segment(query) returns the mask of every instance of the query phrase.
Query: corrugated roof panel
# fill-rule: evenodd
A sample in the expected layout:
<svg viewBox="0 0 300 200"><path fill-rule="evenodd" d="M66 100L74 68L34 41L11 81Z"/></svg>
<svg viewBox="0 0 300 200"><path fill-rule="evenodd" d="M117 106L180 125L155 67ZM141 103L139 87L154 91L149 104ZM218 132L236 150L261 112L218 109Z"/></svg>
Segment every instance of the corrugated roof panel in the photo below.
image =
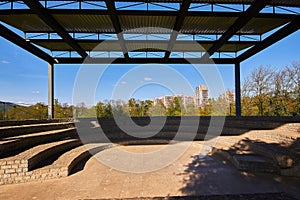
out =
<svg viewBox="0 0 300 200"><path fill-rule="evenodd" d="M84 42L86 43L80 42L79 41L79 45L84 49L89 48L89 51L122 51L119 41L115 40L106 40L100 43L96 41L94 43L90 42ZM93 45L95 46L92 46Z"/></svg>
<svg viewBox="0 0 300 200"><path fill-rule="evenodd" d="M57 14L53 14L53 16L67 31L72 32L113 32L115 31L112 23L110 19L109 15L87 15L89 14L82 15L77 14L73 15Z"/></svg>
<svg viewBox="0 0 300 200"><path fill-rule="evenodd" d="M188 52L201 52L206 51L212 46L213 42L213 40L211 43L207 42L207 43L200 44L194 41L177 41L174 45L172 51L179 52L183 51Z"/></svg>
<svg viewBox="0 0 300 200"><path fill-rule="evenodd" d="M118 41L104 41L100 43L99 41L93 40L81 40L83 41L77 40L77 43L86 51L121 51L121 49L120 45ZM71 51L74 49L67 44L67 43L62 40L38 40L40 39L34 40L34 39L30 41L37 45L41 46L52 51Z"/></svg>
<svg viewBox="0 0 300 200"><path fill-rule="evenodd" d="M128 51L145 50L145 49L155 51L159 50L162 51L166 50L168 45L168 41L126 41L126 46L128 50Z"/></svg>
<svg viewBox="0 0 300 200"><path fill-rule="evenodd" d="M182 33L186 33L213 34L218 34L223 33L234 23L237 18L235 17L204 17L190 16L186 16L181 31Z"/></svg>
<svg viewBox="0 0 300 200"><path fill-rule="evenodd" d="M71 51L74 49L67 44L67 43L62 40L52 40L54 41L48 40L31 40L31 42L35 44L50 50L53 51Z"/></svg>
<svg viewBox="0 0 300 200"><path fill-rule="evenodd" d="M227 43L222 46L218 51L223 52L237 52L250 47L254 45L254 44L250 42L248 43L240 43L242 44L236 43Z"/></svg>
<svg viewBox="0 0 300 200"><path fill-rule="evenodd" d="M138 28L149 27L155 27L152 29L147 29L148 34L149 33L167 33L171 32L165 29L172 29L175 23L176 17L177 16L132 16L128 15L124 16L125 15L120 15L119 18L122 30L129 33L135 31L130 31L130 30Z"/></svg>
<svg viewBox="0 0 300 200"><path fill-rule="evenodd" d="M51 32L52 30L51 28L38 17L38 15L34 14L15 14L11 15L0 15L0 20L5 23L12 26L25 32Z"/></svg>
<svg viewBox="0 0 300 200"><path fill-rule="evenodd" d="M246 34L263 34L285 24L289 22L289 20L285 19L281 19L263 18L252 18L239 32L239 33Z"/></svg>

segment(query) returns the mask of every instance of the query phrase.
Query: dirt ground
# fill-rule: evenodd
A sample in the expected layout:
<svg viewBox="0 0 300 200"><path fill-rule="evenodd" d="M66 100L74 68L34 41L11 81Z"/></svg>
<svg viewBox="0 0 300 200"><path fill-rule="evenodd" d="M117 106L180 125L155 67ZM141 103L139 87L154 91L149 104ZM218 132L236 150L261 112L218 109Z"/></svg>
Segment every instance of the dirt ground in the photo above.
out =
<svg viewBox="0 0 300 200"><path fill-rule="evenodd" d="M146 197L169 196L200 195L223 194L258 193L277 192L286 192L299 199L300 179L283 177L270 175L256 175L237 171L230 163L217 156L199 156L202 146L202 142L194 142L181 157L167 166L157 170L143 173L123 172L103 164L95 157L88 160L85 165L84 169L66 178L49 180L41 182L33 182L21 184L6 185L0 186L0 199L78 199L123 198ZM157 150L163 148L163 145L140 145L136 146L128 146L122 147L123 150L140 154ZM121 163L125 166L139 166L142 168L152 164L151 162L138 163L133 159L126 162L125 158ZM104 158L109 158L118 157L118 153L114 149L101 152L96 155ZM162 156L161 160L166 159Z"/></svg>

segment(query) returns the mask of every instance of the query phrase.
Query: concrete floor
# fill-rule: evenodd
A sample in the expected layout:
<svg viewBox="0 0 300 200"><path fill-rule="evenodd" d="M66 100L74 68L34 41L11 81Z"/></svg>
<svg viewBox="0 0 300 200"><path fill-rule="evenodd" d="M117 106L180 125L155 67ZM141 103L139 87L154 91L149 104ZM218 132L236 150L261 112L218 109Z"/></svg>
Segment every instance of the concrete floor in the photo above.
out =
<svg viewBox="0 0 300 200"><path fill-rule="evenodd" d="M231 164L219 157L215 156L198 157L202 146L201 142L194 142L181 157L169 165L165 167L155 171L144 173L136 173L122 172L102 164L96 157L89 159L83 170L72 175L66 178L20 184L0 186L0 199L88 199L111 198L134 197L176 196L180 195L199 195L222 194L256 193L275 192L287 192L295 196L300 199L298 192L300 188L300 179L274 176L268 175L254 175L237 171ZM156 151L164 147L163 145L153 145L143 146L128 146L122 147L123 150L140 154L143 153ZM126 163L122 160L124 166L131 166L138 165L142 168L152 164L146 161L142 164L132 159ZM115 150L107 150L96 155L104 158L117 157ZM175 148L181 148L180 145Z"/></svg>

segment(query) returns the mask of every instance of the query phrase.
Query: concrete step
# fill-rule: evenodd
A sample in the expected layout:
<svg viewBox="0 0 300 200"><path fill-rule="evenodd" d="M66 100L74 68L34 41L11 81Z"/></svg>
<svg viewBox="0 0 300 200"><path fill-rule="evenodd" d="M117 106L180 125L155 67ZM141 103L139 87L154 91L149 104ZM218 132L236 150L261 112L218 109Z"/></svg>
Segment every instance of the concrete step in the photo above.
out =
<svg viewBox="0 0 300 200"><path fill-rule="evenodd" d="M287 144L287 145L292 143L299 138L300 138L300 134L298 132L287 130L281 130L275 129L277 130L268 130L260 131L262 130L251 131L246 134L246 137L253 140L259 140L270 143L270 142L283 144Z"/></svg>
<svg viewBox="0 0 300 200"><path fill-rule="evenodd" d="M238 151L232 149L228 150L219 149L213 148L213 151L212 149L213 154L217 154L222 156L231 162L238 170L242 171L258 173L279 173L279 168L276 163L272 160L263 156L258 155L253 153L254 152L238 150Z"/></svg>
<svg viewBox="0 0 300 200"><path fill-rule="evenodd" d="M29 175L33 175L36 179L47 179L65 177L71 174L73 168L83 160L85 160L95 154L106 149L111 148L115 145L112 144L94 143L89 143L91 144L87 144L79 146L63 154L54 162L51 165L47 166L34 170L29 173Z"/></svg>
<svg viewBox="0 0 300 200"><path fill-rule="evenodd" d="M246 148L257 154L262 156L267 157L273 160L277 163L279 167L284 168L288 168L293 166L297 160L298 159L296 154L286 147L281 145L277 143L266 143L261 141L243 140L240 143L241 147L243 144L244 148Z"/></svg>
<svg viewBox="0 0 300 200"><path fill-rule="evenodd" d="M0 121L0 127L15 126L27 125L38 124L42 124L57 123L72 122L75 120L71 119L42 119L40 120L19 120L15 121L15 120L4 121Z"/></svg>
<svg viewBox="0 0 300 200"><path fill-rule="evenodd" d="M64 129L74 127L74 123L72 122L61 122L57 123L50 123L34 124L18 125L8 126L4 126L0 127L0 139L3 138L12 137L16 136L29 134L38 132L55 130Z"/></svg>
<svg viewBox="0 0 300 200"><path fill-rule="evenodd" d="M182 120L182 119L186 119L187 125L194 124L199 122L199 126L203 126L205 127L209 126L211 122L225 122L225 126L230 128L239 128L253 130L259 129L263 130L274 129L282 126L286 123L291 122L296 121L290 118L285 121L281 119L280 121L275 118L268 118L264 119L260 118L250 117L245 118L245 117L238 118L234 117L228 117L224 118L220 117L216 117L212 118L208 117L172 117L167 117L165 123L166 126L172 125L179 126ZM137 125L144 126L148 125L151 121L150 122L150 118L144 117L140 117L136 118L131 118ZM101 126L116 126L115 120L111 119L107 119L99 118L98 120ZM126 120L123 120L123 125L126 125ZM161 117L163 121L166 117Z"/></svg>
<svg viewBox="0 0 300 200"><path fill-rule="evenodd" d="M293 167L289 168L282 169L280 170L280 174L283 176L298 177L300 177L300 162L298 161Z"/></svg>
<svg viewBox="0 0 300 200"><path fill-rule="evenodd" d="M27 149L31 148L38 145L57 141L66 138L76 138L76 133L74 128L68 128L64 129L56 130L41 132L25 135L13 137L2 139L0 141L0 158L3 158L11 156L16 155Z"/></svg>
<svg viewBox="0 0 300 200"><path fill-rule="evenodd" d="M5 173L4 175L0 169L0 185L3 184L20 183L34 181L40 181L48 179L64 177L70 175L74 167L76 167L81 161L89 159L93 155L97 153L113 146L112 144L93 143L84 145L81 145L78 140L68 140L39 146L32 149L27 152L34 151L34 155L24 155L23 160L18 161L19 168L14 168L16 163L10 165L10 161L5 161L7 165L3 171ZM55 154L59 154L55 161L48 165L37 168L32 167L34 166L38 166L39 162L49 158ZM5 162L0 160L1 164ZM47 148L48 149L40 150L43 148Z"/></svg>
<svg viewBox="0 0 300 200"><path fill-rule="evenodd" d="M80 145L82 145L80 141L76 139L69 139L45 144L36 146L21 153L17 155L3 159L0 159L0 174L1 184L18 183L26 174L28 172L39 167L51 164L52 160L58 155L62 154L67 151Z"/></svg>
<svg viewBox="0 0 300 200"><path fill-rule="evenodd" d="M298 140L292 141L294 142L290 144L288 148L296 154L297 154L299 158L300 156L300 138L296 139Z"/></svg>
<svg viewBox="0 0 300 200"><path fill-rule="evenodd" d="M29 149L17 155L10 157L2 159L0 159L1 164L1 168L6 169L3 171L1 171L0 176L8 175L13 176L15 175L15 172L18 176L22 176L23 173L31 170L35 168L36 168L42 164L48 163L50 158L60 153L65 152L77 146L81 145L80 141L76 139L66 139L68 140L64 140L45 144L39 145L35 147Z"/></svg>

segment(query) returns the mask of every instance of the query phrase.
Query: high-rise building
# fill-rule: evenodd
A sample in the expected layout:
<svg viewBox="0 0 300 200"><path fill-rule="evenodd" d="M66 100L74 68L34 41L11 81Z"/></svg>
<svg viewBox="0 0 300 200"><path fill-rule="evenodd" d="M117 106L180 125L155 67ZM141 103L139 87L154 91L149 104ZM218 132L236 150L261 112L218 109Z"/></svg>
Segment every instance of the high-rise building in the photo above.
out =
<svg viewBox="0 0 300 200"><path fill-rule="evenodd" d="M153 100L154 105L155 105L161 102L165 107L169 107L170 104L174 99L176 97L180 98L182 107L186 107L193 104L198 107L204 107L207 103L208 105L208 98L209 94L206 85L200 85L196 87L195 94L194 96L188 96L183 94L179 95L165 95L161 97L155 98Z"/></svg>
<svg viewBox="0 0 300 200"><path fill-rule="evenodd" d="M192 96L188 96L181 94L183 95L177 95L167 96L165 95L161 97L155 98L153 100L154 105L158 104L161 101L164 105L165 107L169 107L170 104L174 99L176 97L180 98L181 102L181 104L184 108L185 107L190 104L193 104L194 102L194 97Z"/></svg>
<svg viewBox="0 0 300 200"><path fill-rule="evenodd" d="M200 85L196 87L195 92L195 105L199 107L201 107L205 106L208 102L208 97L209 95L208 90L206 86L207 85Z"/></svg>

